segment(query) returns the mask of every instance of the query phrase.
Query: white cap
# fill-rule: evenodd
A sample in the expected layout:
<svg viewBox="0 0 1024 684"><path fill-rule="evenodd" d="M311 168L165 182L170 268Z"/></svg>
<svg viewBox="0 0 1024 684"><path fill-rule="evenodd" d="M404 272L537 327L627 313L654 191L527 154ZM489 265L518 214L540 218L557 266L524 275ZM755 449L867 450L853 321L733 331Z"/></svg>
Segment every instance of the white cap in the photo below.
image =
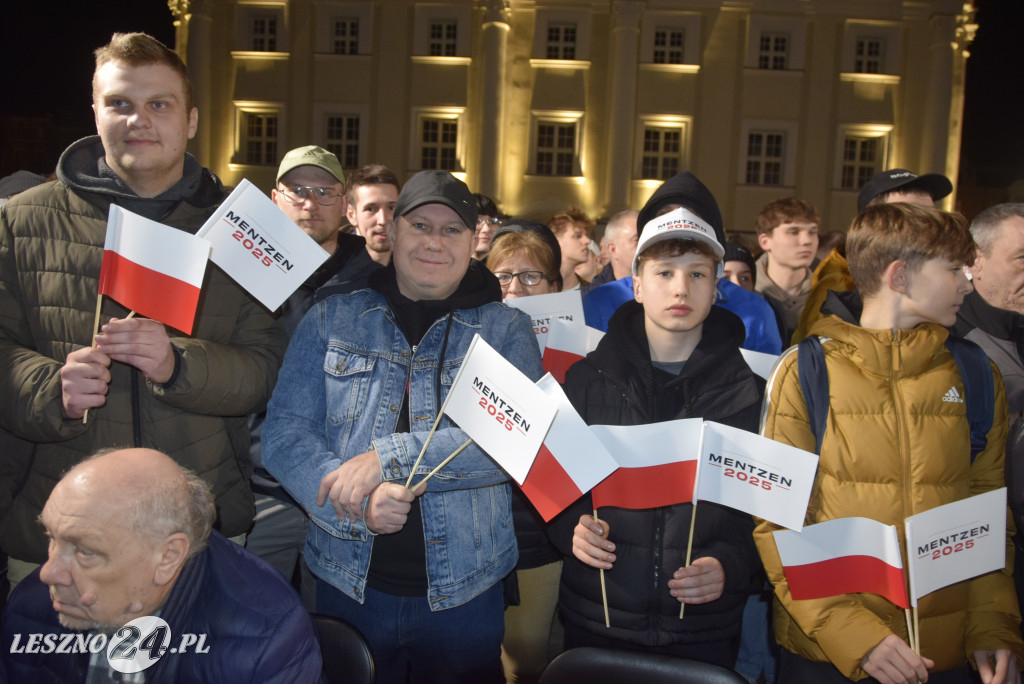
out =
<svg viewBox="0 0 1024 684"><path fill-rule="evenodd" d="M717 240L715 232L709 225L690 211L684 208L678 208L649 221L644 227L639 239L633 262L632 271L635 276L638 272L638 260L642 252L652 245L665 240L674 239L701 241L711 247L713 252L720 261L725 255L724 246Z"/></svg>

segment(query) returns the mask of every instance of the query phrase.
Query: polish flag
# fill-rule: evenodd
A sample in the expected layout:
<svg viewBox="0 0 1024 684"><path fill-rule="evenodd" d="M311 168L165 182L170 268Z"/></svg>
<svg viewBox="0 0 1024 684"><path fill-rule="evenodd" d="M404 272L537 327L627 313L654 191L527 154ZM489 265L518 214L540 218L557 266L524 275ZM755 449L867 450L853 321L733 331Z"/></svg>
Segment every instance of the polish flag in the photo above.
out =
<svg viewBox="0 0 1024 684"><path fill-rule="evenodd" d="M188 334L192 331L205 271L211 248L209 242L188 233L139 216L116 205L110 205L99 284L99 294L109 296L127 308Z"/></svg>
<svg viewBox="0 0 1024 684"><path fill-rule="evenodd" d="M560 319L551 320L542 359L544 370L552 374L558 382L564 383L568 368L595 349L600 339L604 336L604 332L577 322L572 322Z"/></svg>
<svg viewBox="0 0 1024 684"><path fill-rule="evenodd" d="M536 384L557 407L557 413L544 441L521 488L545 521L550 520L615 470L619 466L605 447L591 431L572 406L559 384L551 375L547 374Z"/></svg>
<svg viewBox="0 0 1024 684"><path fill-rule="evenodd" d="M688 502L693 502L698 468L703 421L696 418L633 426L617 426L595 425L590 428L614 456L619 465L618 469L591 491L594 507L613 506L632 509L652 508Z"/></svg>
<svg viewBox="0 0 1024 684"><path fill-rule="evenodd" d="M798 600L822 598L850 593L871 593L879 595L903 608L909 608L910 604L904 579L897 531L895 527L862 517L836 519L803 527L802 532L783 530L773 532L791 596Z"/></svg>

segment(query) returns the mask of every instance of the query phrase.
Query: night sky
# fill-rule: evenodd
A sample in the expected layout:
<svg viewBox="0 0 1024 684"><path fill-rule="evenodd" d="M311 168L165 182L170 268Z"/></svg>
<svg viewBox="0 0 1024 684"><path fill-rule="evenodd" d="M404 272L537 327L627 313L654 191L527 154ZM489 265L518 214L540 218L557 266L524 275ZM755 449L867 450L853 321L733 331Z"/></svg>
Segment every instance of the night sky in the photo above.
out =
<svg viewBox="0 0 1024 684"><path fill-rule="evenodd" d="M32 0L6 4L0 30L4 84L0 98L0 115L53 113L66 140L53 140L55 155L74 138L93 133L90 87L93 49L105 43L113 31L145 31L172 45L174 34L172 17L165 0L105 0L99 3L65 0L50 2ZM1024 25L1024 2L1020 0L976 0L979 30L968 61L968 69L961 176L961 183L1000 188L1017 179L1024 179L1024 89L1020 85L1024 69L1024 42L1018 34ZM0 176L14 171L0 158Z"/></svg>

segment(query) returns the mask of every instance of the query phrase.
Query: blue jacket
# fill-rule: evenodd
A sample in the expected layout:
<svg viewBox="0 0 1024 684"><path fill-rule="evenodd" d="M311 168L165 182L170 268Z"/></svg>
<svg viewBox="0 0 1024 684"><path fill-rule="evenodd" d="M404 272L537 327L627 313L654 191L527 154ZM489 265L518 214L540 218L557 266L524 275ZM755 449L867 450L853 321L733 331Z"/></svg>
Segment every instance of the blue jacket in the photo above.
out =
<svg viewBox="0 0 1024 684"><path fill-rule="evenodd" d="M244 682L305 683L323 682L320 650L310 615L301 606L298 595L273 568L214 531L208 547L187 562L158 615L167 622L171 633L168 648L177 647L183 634L206 635L205 647L209 652L195 653L197 646L190 647L186 653L166 653L144 673L148 682L213 682L239 684ZM58 635L68 633L59 623L47 590L36 571L17 586L4 613L0 646L0 676L11 682L52 682L66 684L85 682L90 654L11 653L14 635L20 635L19 650L24 650L29 634L37 633Z"/></svg>
<svg viewBox="0 0 1024 684"><path fill-rule="evenodd" d="M410 348L383 294L368 289L319 301L305 317L292 339L269 407L263 433L263 463L312 517L304 556L314 574L362 604L375 536L362 520L339 520L329 502L317 507L316 498L322 478L346 461L374 447L379 457L382 479L405 483L443 400L450 389L475 333L534 381L542 375L541 361L529 316L495 301L475 308L458 309L432 324L416 348ZM506 474L473 444L435 475L420 500L426 544L427 595L433 611L463 605L510 573L518 559ZM466 434L445 417L441 421L417 472L424 476L467 440ZM412 433L395 433L407 386Z"/></svg>
<svg viewBox="0 0 1024 684"><path fill-rule="evenodd" d="M718 280L718 298L715 304L740 316L746 330L746 338L741 347L749 350L779 355L783 347L774 311L765 299L736 285L724 278ZM585 320L587 325L606 332L611 315L624 303L633 300L633 277L629 276L606 284L592 290L583 301Z"/></svg>

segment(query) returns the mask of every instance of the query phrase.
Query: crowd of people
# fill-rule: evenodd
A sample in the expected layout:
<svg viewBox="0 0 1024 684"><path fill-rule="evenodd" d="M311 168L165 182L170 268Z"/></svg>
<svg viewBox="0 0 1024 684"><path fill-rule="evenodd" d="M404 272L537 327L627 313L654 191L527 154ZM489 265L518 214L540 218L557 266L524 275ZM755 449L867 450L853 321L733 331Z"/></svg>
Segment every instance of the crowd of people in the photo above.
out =
<svg viewBox="0 0 1024 684"><path fill-rule="evenodd" d="M0 391L0 540L11 590L0 626L0 682L194 681L317 682L325 677L312 613L352 624L370 646L379 682L536 682L555 654L586 645L706 661L739 672L751 682L1019 682L1024 653L1020 627L1024 542L1009 524L1005 568L937 590L920 602L920 648L914 648L902 609L881 596L864 593L793 599L772 533L780 527L726 506L678 504L641 509L595 508L589 492L548 523L507 476L441 409L476 335L533 381L544 374L531 318L505 300L578 290L587 324L606 333L593 351L569 369L563 386L569 401L588 425L642 425L684 418L712 420L820 454L805 524L863 515L897 527L910 515L1008 485L1011 522L1023 523L1024 359L1024 204L994 205L972 220L934 207L954 189L946 177L891 168L864 185L850 229L823 241L816 207L795 196L769 202L751 228L757 242L728 236L715 194L689 171L666 180L639 210L622 210L606 220L596 240L594 220L571 206L542 222L502 214L499 203L443 170L420 171L406 181L378 163L345 172L335 154L312 144L283 156L269 198L329 256L277 311L269 312L217 267L208 268L192 334L187 335L96 296L109 207L115 205L185 232L196 232L228 194L215 175L184 150L199 124L188 73L176 54L146 34L117 34L97 52L92 94L98 134L69 145L51 181L21 172L0 181ZM961 367L946 340L953 334L992 360L992 422L974 454ZM823 433L816 434L801 380L799 341L817 338L830 385ZM153 662L130 673L96 644L127 635ZM780 356L767 381L750 369L742 349ZM158 617L166 631L124 632L124 625ZM428 484L413 484L446 462Z"/></svg>

